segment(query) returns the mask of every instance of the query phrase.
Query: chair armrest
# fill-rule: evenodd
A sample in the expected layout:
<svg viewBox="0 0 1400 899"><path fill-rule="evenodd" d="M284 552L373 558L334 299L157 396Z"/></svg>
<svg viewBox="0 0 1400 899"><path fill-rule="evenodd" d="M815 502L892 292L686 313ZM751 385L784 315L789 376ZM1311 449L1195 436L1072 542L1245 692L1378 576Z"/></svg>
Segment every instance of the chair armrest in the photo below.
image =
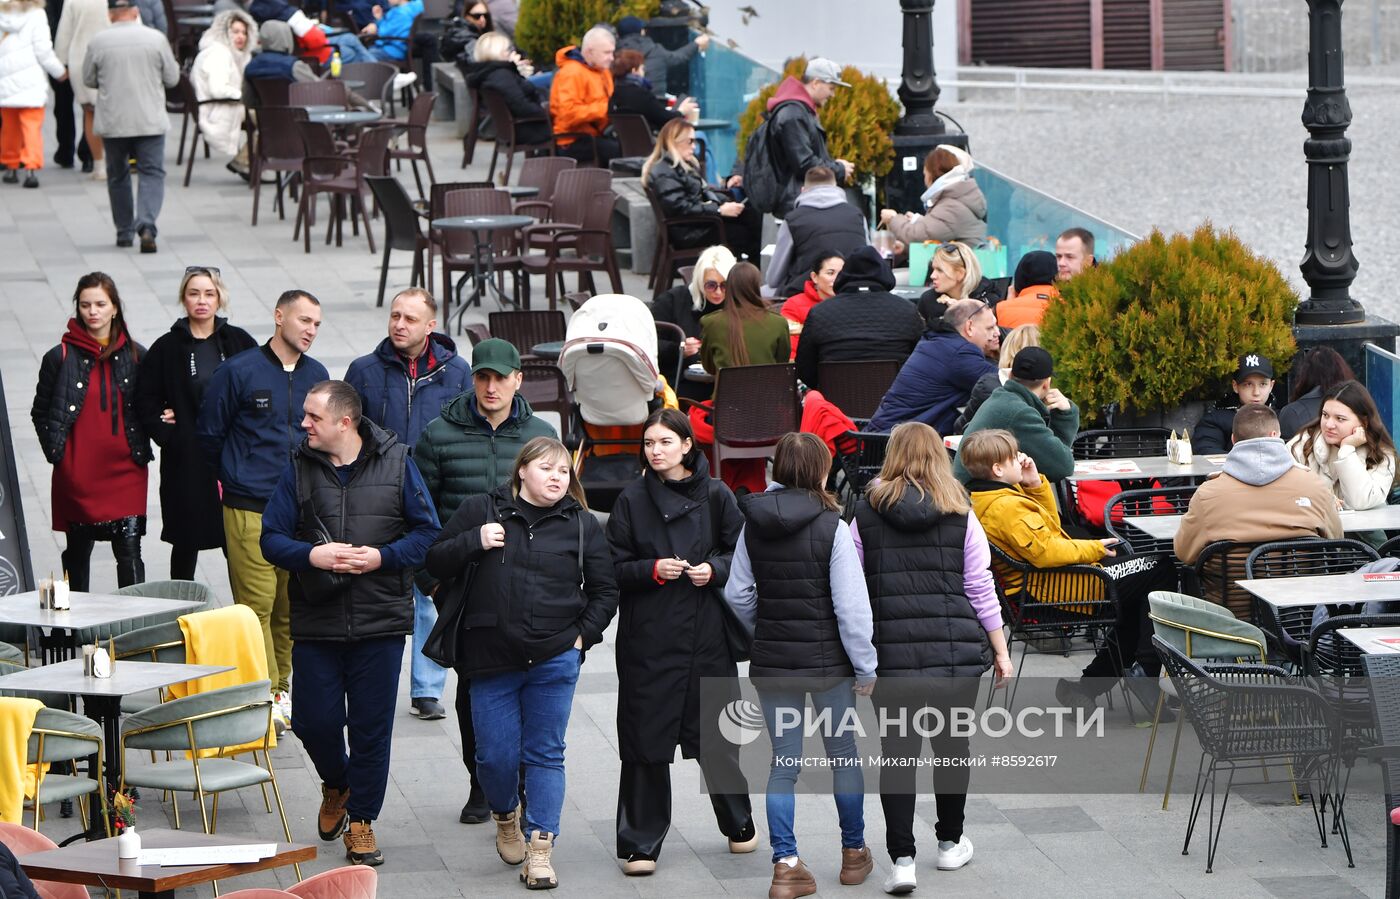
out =
<svg viewBox="0 0 1400 899"><path fill-rule="evenodd" d="M551 201L547 201L534 199L527 199L518 201L513 204L513 211L517 214L531 214L524 211L528 209L537 209L541 210L540 217L546 217L552 214L553 204ZM547 224L547 222L541 222L540 224Z"/></svg>

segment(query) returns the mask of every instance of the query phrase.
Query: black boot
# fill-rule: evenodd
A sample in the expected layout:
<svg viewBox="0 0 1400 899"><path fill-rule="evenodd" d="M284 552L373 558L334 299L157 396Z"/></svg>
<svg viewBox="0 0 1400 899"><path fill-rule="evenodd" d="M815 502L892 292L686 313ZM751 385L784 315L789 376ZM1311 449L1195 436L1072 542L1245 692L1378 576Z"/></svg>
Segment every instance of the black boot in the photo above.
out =
<svg viewBox="0 0 1400 899"><path fill-rule="evenodd" d="M141 535L134 523L123 528L124 532L112 540L113 551L116 562L119 587L125 587L144 582L145 573L140 544Z"/></svg>
<svg viewBox="0 0 1400 899"><path fill-rule="evenodd" d="M67 546L61 554L61 561L71 589L78 592L88 592L90 584L89 570L91 553L93 548L92 540L69 533L67 537Z"/></svg>
<svg viewBox="0 0 1400 899"><path fill-rule="evenodd" d="M484 794L479 785L473 782L468 801L463 807L459 816L459 822L466 824L478 824L483 823L490 818L490 809Z"/></svg>

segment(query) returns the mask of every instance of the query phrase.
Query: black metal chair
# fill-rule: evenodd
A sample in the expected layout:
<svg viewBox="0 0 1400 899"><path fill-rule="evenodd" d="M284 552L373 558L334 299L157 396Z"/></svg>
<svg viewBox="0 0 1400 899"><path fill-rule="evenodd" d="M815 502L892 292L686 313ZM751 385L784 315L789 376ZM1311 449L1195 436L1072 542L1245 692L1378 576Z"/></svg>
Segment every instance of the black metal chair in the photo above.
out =
<svg viewBox="0 0 1400 899"><path fill-rule="evenodd" d="M1387 845L1386 854L1386 899L1400 899L1400 655L1368 655L1362 660L1367 672L1379 745L1367 749L1364 753L1380 765L1384 779Z"/></svg>
<svg viewBox="0 0 1400 899"><path fill-rule="evenodd" d="M384 247L377 302L378 307L384 304L391 250L408 250L413 252L411 286L425 285L431 294L431 284L426 282L432 271L425 266L424 256L428 243L417 214L407 193L400 182L392 176L367 176L365 180L382 214L385 226Z"/></svg>
<svg viewBox="0 0 1400 899"><path fill-rule="evenodd" d="M1400 556L1400 535L1385 541L1378 549L1379 554L1383 557L1392 556Z"/></svg>
<svg viewBox="0 0 1400 899"><path fill-rule="evenodd" d="M863 361L823 361L817 366L821 394L859 424L873 417L881 401L898 374L903 360L880 360Z"/></svg>
<svg viewBox="0 0 1400 899"><path fill-rule="evenodd" d="M1123 541L1135 555L1163 552L1173 553L1173 540L1154 538L1125 521L1125 517L1138 517L1184 515L1196 490L1196 485L1151 489L1127 490L1113 496L1105 506L1104 522L1109 534Z"/></svg>
<svg viewBox="0 0 1400 899"><path fill-rule="evenodd" d="M1350 573L1379 558L1375 549L1359 540L1303 538L1263 544L1255 548L1246 559L1245 574L1248 579L1266 579ZM1256 619L1262 629L1268 634L1275 649L1301 669L1305 651L1310 639L1315 605L1292 606L1285 608L1276 608L1256 598L1254 603Z"/></svg>
<svg viewBox="0 0 1400 899"><path fill-rule="evenodd" d="M1075 459L1112 459L1151 456L1164 456L1170 431L1163 428L1126 428L1122 429L1097 429L1079 432L1072 444L1072 451Z"/></svg>
<svg viewBox="0 0 1400 899"><path fill-rule="evenodd" d="M1209 600L1225 607L1239 619L1258 625L1252 595L1235 584L1237 580L1246 579L1246 564L1249 554L1261 544L1217 541L1206 546L1194 564L1184 572L1184 592Z"/></svg>
<svg viewBox="0 0 1400 899"><path fill-rule="evenodd" d="M878 474L882 467L890 437L890 433L847 431L834 439L836 450L832 474L829 483L832 490L842 501L845 518L850 518L854 513L856 503L869 484Z"/></svg>
<svg viewBox="0 0 1400 899"><path fill-rule="evenodd" d="M1322 847L1328 845L1325 806L1320 807L1316 796L1330 796L1340 780L1341 730L1337 714L1319 692L1290 678L1282 669L1263 665L1213 666L1207 670L1155 635L1152 639L1203 749L1194 792L1191 812L1182 852L1189 855L1190 841L1209 790L1206 873L1211 873L1224 822L1224 812L1238 770L1265 767L1269 762L1292 766L1294 781L1315 784L1308 791ZM1216 816L1217 778L1222 769L1227 775ZM1348 842L1344 814L1340 808L1336 820L1345 846Z"/></svg>

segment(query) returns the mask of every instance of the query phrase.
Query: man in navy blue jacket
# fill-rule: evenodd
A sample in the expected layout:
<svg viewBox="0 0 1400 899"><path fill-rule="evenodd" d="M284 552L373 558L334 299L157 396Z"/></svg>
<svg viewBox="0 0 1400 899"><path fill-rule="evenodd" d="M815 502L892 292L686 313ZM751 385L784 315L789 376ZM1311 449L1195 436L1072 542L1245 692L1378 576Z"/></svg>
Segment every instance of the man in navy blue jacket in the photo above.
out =
<svg viewBox="0 0 1400 899"><path fill-rule="evenodd" d="M411 450L428 423L439 416L443 406L472 387L471 367L456 352L455 344L447 335L435 332L437 304L432 295L422 288L410 288L400 291L391 302L387 337L380 342L373 353L355 359L344 376L360 397L364 417L395 436ZM421 649L437 618L435 604L415 585L414 592L415 613L411 663L411 714L429 721L446 717L441 700L447 671L421 654Z"/></svg>
<svg viewBox="0 0 1400 899"><path fill-rule="evenodd" d="M942 435L951 434L960 407L966 404L973 387L982 376L998 370L987 354L994 355L999 345L999 332L993 310L979 300L960 300L950 304L942 317L922 338L901 369L870 422L869 431L888 431L904 421L919 421L930 425Z"/></svg>
<svg viewBox="0 0 1400 899"><path fill-rule="evenodd" d="M320 302L308 292L292 289L280 295L274 313L275 333L265 345L236 354L217 369L207 388L197 424L198 437L220 481L229 574L235 601L249 606L257 615L262 626L269 676L274 686L275 713L284 727L290 716L291 643L286 571L276 568L264 558L260 545L263 512L303 435L301 425L305 396L314 385L330 377L324 366L307 355L321 324Z"/></svg>

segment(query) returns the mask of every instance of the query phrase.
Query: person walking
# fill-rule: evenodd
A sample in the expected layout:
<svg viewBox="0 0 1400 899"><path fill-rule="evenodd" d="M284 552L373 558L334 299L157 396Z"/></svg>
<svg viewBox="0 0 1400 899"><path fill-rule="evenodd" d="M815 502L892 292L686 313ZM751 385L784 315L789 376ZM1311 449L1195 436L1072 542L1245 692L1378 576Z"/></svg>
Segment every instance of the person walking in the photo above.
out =
<svg viewBox="0 0 1400 899"><path fill-rule="evenodd" d="M292 725L322 779L322 803L317 817L320 839L330 841L342 834L350 863L380 866L384 860L372 827L382 807L389 771L394 706L406 635L414 629L412 577L441 527L407 446L363 416L358 392L344 381L322 381L306 393L301 426L307 434L281 476L264 513L260 544L266 560L297 575L289 585L293 655L298 678Z"/></svg>
<svg viewBox="0 0 1400 899"><path fill-rule="evenodd" d="M448 403L470 387L471 367L457 354L455 343L445 334L437 332L437 303L431 294L419 287L401 290L391 302L387 337L379 343L374 352L351 362L344 379L358 393L365 419L395 436L411 452L420 435ZM447 671L422 654L422 647L438 618L433 601L416 585L412 588L415 609L411 660L410 714L427 721L446 717L441 701Z"/></svg>
<svg viewBox="0 0 1400 899"><path fill-rule="evenodd" d="M24 188L39 188L37 173L43 166L42 126L49 92L45 73L58 81L67 80L67 70L54 51L43 0L4 0L0 5L0 167L4 168L3 182L9 184L19 183L19 170L25 170Z"/></svg>
<svg viewBox="0 0 1400 899"><path fill-rule="evenodd" d="M168 332L155 341L142 364L136 387L134 407L141 426L161 450L160 495L162 514L161 540L171 545L170 570L173 579L194 580L199 551L225 548L218 478L199 445L196 424L204 396L216 370L229 359L257 345L253 337L218 314L227 307L228 294L217 267L191 266L185 271L178 294L186 315L176 320Z"/></svg>
<svg viewBox="0 0 1400 899"><path fill-rule="evenodd" d="M80 277L73 296L74 314L60 343L43 356L31 416L44 455L54 466L51 491L54 530L66 534L67 545L60 558L72 590L88 592L90 558L95 541L112 542L120 588L145 581L140 544L146 525L147 465L152 457L148 440L132 407L133 388L146 350L131 337L115 282L105 273L93 272Z"/></svg>
<svg viewBox="0 0 1400 899"><path fill-rule="evenodd" d="M708 462L696 444L686 414L664 408L652 414L643 428L642 476L624 489L613 506L607 525L621 597L616 656L619 683L617 721L622 768L617 807L617 855L629 876L653 874L671 819L670 767L678 744L684 758L698 758L719 828L727 837L730 853L751 853L758 845L747 791L735 794L728 785L745 782L736 754L702 755L699 718L701 678L731 680L733 699L739 697L735 651L731 647L721 593L743 520L732 492L719 480L710 478Z"/></svg>
<svg viewBox="0 0 1400 899"><path fill-rule="evenodd" d="M920 708L940 709L942 721L951 721L951 710L974 708L981 675L994 665L997 685L1012 674L987 539L951 467L941 435L926 423L908 422L894 428L878 480L858 502L850 530L864 568L873 616L879 680L872 700L885 721L909 721ZM886 824L886 841L893 868L883 887L887 893L902 894L916 889L914 821L921 736L916 730L884 727L881 734L881 758L906 761L880 767L880 796ZM972 859L973 845L963 832L970 754L968 739L942 729L928 738L935 758L937 869L956 870Z"/></svg>
<svg viewBox="0 0 1400 899"><path fill-rule="evenodd" d="M105 0L64 0L54 40L55 52L61 62L75 72L80 72L91 38L110 27ZM105 180L104 148L101 139L94 130L94 120L96 93L77 78L64 80L70 119L72 101L76 100L82 108L82 143L79 148L81 171L95 180ZM66 167L71 167L72 150L62 154L63 147L62 128L60 128L60 152L54 159L62 166L61 158L70 160ZM55 116L62 116L58 106L64 100L56 89L55 94Z"/></svg>
<svg viewBox="0 0 1400 899"><path fill-rule="evenodd" d="M233 357L217 368L207 388L197 421L197 437L211 468L218 473L230 584L235 602L249 606L257 614L262 628L269 675L273 686L276 723L285 726L291 717L290 683L292 664L288 572L273 565L264 557L260 542L264 511L282 474L302 438L302 406L311 387L330 378L324 366L307 355L322 323L320 301L307 291L292 289L280 295L274 311L275 332L266 344Z"/></svg>
<svg viewBox="0 0 1400 899"><path fill-rule="evenodd" d="M92 158L86 137L78 133L75 127L74 106L74 85L81 79L75 78L56 79L49 76L49 84L54 93L53 111L55 135L57 145L52 159L55 164L64 169L73 169L75 154L82 163L84 173L92 173ZM44 5L51 37L58 53L58 30L66 4L63 0L50 0ZM105 0L93 0L96 4L104 22L106 21ZM76 61L80 69L81 58ZM60 61L65 61L60 53Z"/></svg>
<svg viewBox="0 0 1400 899"><path fill-rule="evenodd" d="M832 454L817 435L803 432L785 434L776 445L772 482L765 492L745 497L740 506L746 520L735 550L723 597L753 636L749 674L754 680L774 754L767 787L766 809L774 869L769 899L790 899L816 893L816 880L799 857L794 833L795 785L801 770L803 727L778 727L778 719L806 706L809 694L816 713L838 723L853 711L857 695L869 696L875 687L876 661L869 596L850 532L840 518L838 501L825 489ZM864 788L854 737L848 730L829 728L822 735L828 757L833 761L835 798L841 833L841 884L861 885L874 867L864 836Z"/></svg>
<svg viewBox="0 0 1400 899"><path fill-rule="evenodd" d="M170 126L165 104L165 90L177 86L181 75L165 33L142 25L135 0L107 0L109 19L114 26L91 37L82 67L84 86L96 90L94 129L106 145L106 178L118 247L130 247L139 236L141 253L156 253L157 221L163 201L165 135ZM139 185L133 207L129 161L135 159Z"/></svg>
<svg viewBox="0 0 1400 899"><path fill-rule="evenodd" d="M618 606L618 595L611 552L601 526L587 508L581 484L571 476L571 453L552 436L530 439L513 462L510 483L464 501L428 552L427 569L437 579L465 577L465 628L460 637L462 666L470 680L471 708L476 734L477 771L497 829L496 850L507 865L524 865L519 878L531 889L553 889L558 883L551 852L559 833L565 786L565 737L580 667L589 648L599 643ZM519 802L521 765L529 803L523 814Z"/></svg>

